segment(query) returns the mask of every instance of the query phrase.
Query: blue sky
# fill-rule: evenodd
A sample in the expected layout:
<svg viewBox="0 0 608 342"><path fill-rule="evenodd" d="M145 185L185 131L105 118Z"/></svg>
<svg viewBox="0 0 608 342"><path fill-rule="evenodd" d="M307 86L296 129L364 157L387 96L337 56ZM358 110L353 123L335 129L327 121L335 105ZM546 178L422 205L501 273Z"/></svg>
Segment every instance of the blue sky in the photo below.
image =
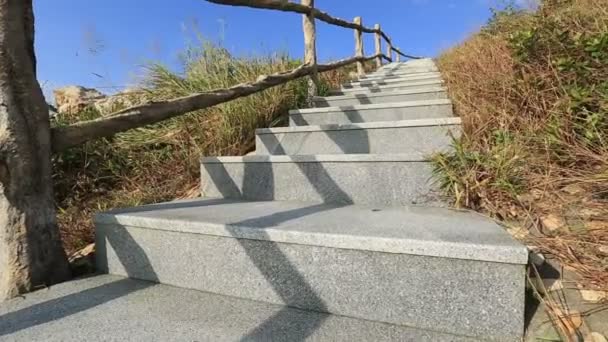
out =
<svg viewBox="0 0 608 342"><path fill-rule="evenodd" d="M223 40L226 47L235 54L246 54L285 50L295 57L303 54L303 42L300 14L217 5L200 0L107 0L103 1L63 0L34 0L36 19L36 49L38 60L38 77L47 96L56 87L73 84L95 87L107 94L134 83L142 72L142 66L151 61L159 61L179 70L177 54L193 39L194 27L208 39ZM360 14L367 27L379 22L402 51L418 55L433 56L462 40L486 22L490 15L491 0L316 0L316 6L336 16L350 20ZM321 60L344 58L354 55L353 31L318 23L318 53ZM373 36L366 33L364 43L367 54L373 53Z"/></svg>

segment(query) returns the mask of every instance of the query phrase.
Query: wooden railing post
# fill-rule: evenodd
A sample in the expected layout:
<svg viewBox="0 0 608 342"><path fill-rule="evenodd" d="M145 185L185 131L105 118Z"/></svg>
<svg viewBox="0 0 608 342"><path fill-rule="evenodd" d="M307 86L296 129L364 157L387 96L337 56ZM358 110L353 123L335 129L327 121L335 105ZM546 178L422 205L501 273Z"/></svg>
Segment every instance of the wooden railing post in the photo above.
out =
<svg viewBox="0 0 608 342"><path fill-rule="evenodd" d="M391 44L387 42L387 57L389 58L389 62L390 62L394 61L392 59L392 46Z"/></svg>
<svg viewBox="0 0 608 342"><path fill-rule="evenodd" d="M303 25L305 48L304 64L309 64L313 66L313 72L308 79L308 94L307 101L309 106L312 106L313 101L313 97L317 95L319 82L318 74L316 68L317 62L316 45L315 18L313 14L303 15ZM301 0L301 4L313 8L314 6L314 0Z"/></svg>
<svg viewBox="0 0 608 342"><path fill-rule="evenodd" d="M360 29L356 29L354 35L355 33L355 47L356 57L364 57L364 49L363 45L362 32ZM365 73L364 64L362 61L358 61L360 62L357 62L357 72L358 76L363 76ZM362 25L362 18L360 17L355 17L354 19L354 23L357 24Z"/></svg>
<svg viewBox="0 0 608 342"><path fill-rule="evenodd" d="M381 36L379 32L381 28L380 24L376 24L374 27L375 31L376 29L375 36L375 54L379 56L382 52L381 47ZM376 67L379 68L382 66L382 57L378 56L376 59Z"/></svg>
<svg viewBox="0 0 608 342"><path fill-rule="evenodd" d="M400 62L401 57L399 53L395 53L396 57L396 62ZM398 47L396 48L399 50L400 50Z"/></svg>

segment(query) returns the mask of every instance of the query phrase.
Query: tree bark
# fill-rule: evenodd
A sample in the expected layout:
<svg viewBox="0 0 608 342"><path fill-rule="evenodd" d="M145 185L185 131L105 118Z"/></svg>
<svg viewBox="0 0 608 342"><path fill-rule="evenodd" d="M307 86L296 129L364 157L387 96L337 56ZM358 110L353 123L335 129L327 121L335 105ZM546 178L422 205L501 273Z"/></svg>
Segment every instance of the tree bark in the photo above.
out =
<svg viewBox="0 0 608 342"><path fill-rule="evenodd" d="M0 0L0 301L37 288L66 280L70 275L67 259L61 244L53 198L51 172L51 140L48 108L36 78L34 46L34 22L32 0Z"/></svg>

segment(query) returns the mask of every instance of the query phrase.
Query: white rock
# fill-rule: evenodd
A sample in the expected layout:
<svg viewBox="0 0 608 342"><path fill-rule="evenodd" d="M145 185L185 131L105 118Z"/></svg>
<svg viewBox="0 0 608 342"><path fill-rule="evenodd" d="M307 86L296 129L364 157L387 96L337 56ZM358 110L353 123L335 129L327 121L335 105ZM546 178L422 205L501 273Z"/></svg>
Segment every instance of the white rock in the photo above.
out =
<svg viewBox="0 0 608 342"><path fill-rule="evenodd" d="M591 332L590 334L585 337L584 342L608 342L608 341L605 336L597 332Z"/></svg>
<svg viewBox="0 0 608 342"><path fill-rule="evenodd" d="M580 290L581 295L583 299L583 300L594 303L597 303L605 299L608 299L608 292L603 291L587 290Z"/></svg>

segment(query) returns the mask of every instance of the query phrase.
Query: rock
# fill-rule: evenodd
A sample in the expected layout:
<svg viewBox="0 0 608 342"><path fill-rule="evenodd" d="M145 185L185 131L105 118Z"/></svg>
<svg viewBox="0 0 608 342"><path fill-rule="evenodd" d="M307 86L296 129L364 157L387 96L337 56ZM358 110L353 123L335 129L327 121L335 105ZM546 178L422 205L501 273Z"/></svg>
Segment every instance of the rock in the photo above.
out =
<svg viewBox="0 0 608 342"><path fill-rule="evenodd" d="M575 184L571 184L565 187L561 190L571 195L574 195L579 194L585 192L585 189L579 185Z"/></svg>
<svg viewBox="0 0 608 342"><path fill-rule="evenodd" d="M528 230L518 226L514 226L510 227L507 227L506 229L514 238L518 239L522 239L526 238L529 234Z"/></svg>
<svg viewBox="0 0 608 342"><path fill-rule="evenodd" d="M552 214L545 216L541 217L541 221L544 227L548 229L550 231L554 231L564 227L567 223L562 218L554 214Z"/></svg>
<svg viewBox="0 0 608 342"><path fill-rule="evenodd" d="M546 259L544 255L541 253L533 251L530 251L529 258L530 262L534 264L536 267L540 267L544 264Z"/></svg>
<svg viewBox="0 0 608 342"><path fill-rule="evenodd" d="M543 281L546 291L548 292L559 291L564 289L563 284L561 280L557 279L543 279Z"/></svg>
<svg viewBox="0 0 608 342"><path fill-rule="evenodd" d="M608 339L603 335L597 332L592 332L586 336L584 340L584 342L608 342Z"/></svg>
<svg viewBox="0 0 608 342"><path fill-rule="evenodd" d="M598 249L601 253L608 254L608 246L600 246Z"/></svg>
<svg viewBox="0 0 608 342"><path fill-rule="evenodd" d="M55 104L59 113L66 114L74 114L79 112L90 106L92 106L95 101L108 97L95 89L82 87L82 86L73 85L54 90Z"/></svg>
<svg viewBox="0 0 608 342"><path fill-rule="evenodd" d="M608 292L603 291L589 290L580 290L581 295L583 299L584 300L588 302L597 303L598 303L606 299L608 299Z"/></svg>

